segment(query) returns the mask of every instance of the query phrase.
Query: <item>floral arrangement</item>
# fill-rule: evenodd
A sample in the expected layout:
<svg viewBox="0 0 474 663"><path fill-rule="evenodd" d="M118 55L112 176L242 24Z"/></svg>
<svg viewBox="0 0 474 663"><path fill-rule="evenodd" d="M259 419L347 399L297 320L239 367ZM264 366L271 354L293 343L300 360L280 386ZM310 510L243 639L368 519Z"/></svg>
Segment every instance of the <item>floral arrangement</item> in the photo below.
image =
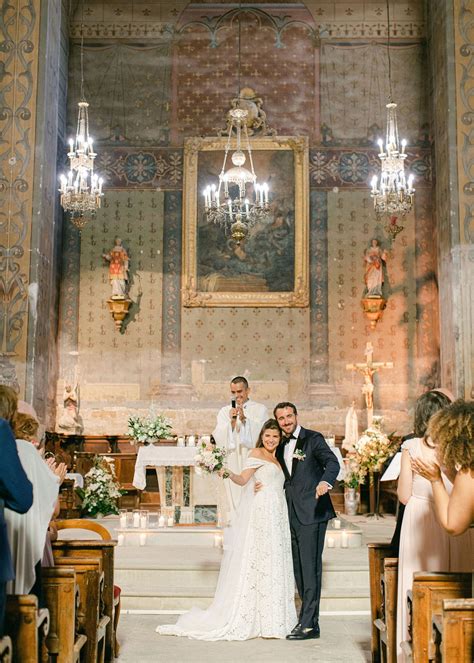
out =
<svg viewBox="0 0 474 663"><path fill-rule="evenodd" d="M172 429L171 421L162 415L149 415L148 417L142 418L135 416L128 417L128 432L131 437L130 444L134 445L137 442L146 442L153 439L167 438L171 433Z"/></svg>
<svg viewBox="0 0 474 663"><path fill-rule="evenodd" d="M106 515L119 513L117 504L120 496L126 492L119 488L119 483L115 474L114 460L105 456L95 456L93 460L93 466L84 477L84 488L77 488L76 491L82 500L82 509L83 513L93 516L100 514Z"/></svg>
<svg viewBox="0 0 474 663"><path fill-rule="evenodd" d="M306 454L300 449L294 451L292 458L297 460L300 461L304 461L306 457Z"/></svg>
<svg viewBox="0 0 474 663"><path fill-rule="evenodd" d="M354 445L355 449L355 454L354 459L357 463L358 467L358 473L363 482L367 473L375 471L391 456L395 449L396 445L390 436L386 435L381 429L381 419L374 417L372 425L364 431L362 435Z"/></svg>
<svg viewBox="0 0 474 663"><path fill-rule="evenodd" d="M195 470L197 474L205 473L210 474L218 472L224 469L224 462L227 455L227 451L214 445L209 441L201 441L197 447L198 450L195 456ZM224 471L223 478L227 478L228 474Z"/></svg>

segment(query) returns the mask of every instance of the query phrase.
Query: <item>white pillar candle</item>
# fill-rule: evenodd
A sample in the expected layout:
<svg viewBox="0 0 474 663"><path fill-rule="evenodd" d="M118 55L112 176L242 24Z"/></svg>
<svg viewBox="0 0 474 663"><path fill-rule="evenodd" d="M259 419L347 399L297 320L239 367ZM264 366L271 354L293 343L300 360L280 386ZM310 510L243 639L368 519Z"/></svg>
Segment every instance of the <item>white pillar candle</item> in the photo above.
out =
<svg viewBox="0 0 474 663"><path fill-rule="evenodd" d="M174 521L173 517L170 516L167 521L167 525L168 527L172 527L174 525Z"/></svg>
<svg viewBox="0 0 474 663"><path fill-rule="evenodd" d="M343 548L347 548L348 546L348 540L349 538L348 533L346 530L342 530L341 533L341 547Z"/></svg>
<svg viewBox="0 0 474 663"><path fill-rule="evenodd" d="M140 516L139 512L135 512L133 515L133 527L140 527Z"/></svg>
<svg viewBox="0 0 474 663"><path fill-rule="evenodd" d="M147 526L147 516L145 515L141 515L140 518L140 527L145 529Z"/></svg>
<svg viewBox="0 0 474 663"><path fill-rule="evenodd" d="M165 527L165 518L164 516L160 516L158 522L158 527Z"/></svg>
<svg viewBox="0 0 474 663"><path fill-rule="evenodd" d="M122 546L124 543L124 535L122 534L118 534L118 546Z"/></svg>
<svg viewBox="0 0 474 663"><path fill-rule="evenodd" d="M120 522L120 528L125 529L127 525L127 518L126 514L122 514L124 515L121 515L119 520Z"/></svg>
<svg viewBox="0 0 474 663"><path fill-rule="evenodd" d="M180 436L177 440L177 446L179 447L183 447L185 446L185 442L184 437Z"/></svg>
<svg viewBox="0 0 474 663"><path fill-rule="evenodd" d="M188 447L194 447L195 445L195 436L193 435L189 435L188 438L187 443Z"/></svg>
<svg viewBox="0 0 474 663"><path fill-rule="evenodd" d="M139 536L139 542L140 546L144 546L146 543L147 534L145 533L140 533Z"/></svg>
<svg viewBox="0 0 474 663"><path fill-rule="evenodd" d="M222 546L222 534L216 533L214 536L214 547L218 547L217 548Z"/></svg>
<svg viewBox="0 0 474 663"><path fill-rule="evenodd" d="M330 548L334 548L335 546L335 541L334 537L328 536L327 541L327 547Z"/></svg>
<svg viewBox="0 0 474 663"><path fill-rule="evenodd" d="M335 518L333 522L334 526L334 529L340 529L341 527L341 523L340 519Z"/></svg>

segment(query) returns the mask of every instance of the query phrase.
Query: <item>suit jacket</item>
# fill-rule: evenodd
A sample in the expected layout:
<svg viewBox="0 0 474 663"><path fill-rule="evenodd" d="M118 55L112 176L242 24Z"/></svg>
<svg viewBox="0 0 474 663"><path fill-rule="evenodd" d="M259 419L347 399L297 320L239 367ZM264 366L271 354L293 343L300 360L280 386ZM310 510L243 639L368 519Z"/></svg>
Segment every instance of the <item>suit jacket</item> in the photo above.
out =
<svg viewBox="0 0 474 663"><path fill-rule="evenodd" d="M317 485L323 480L333 486L335 482L340 469L338 460L325 441L321 433L301 428L294 451L301 450L305 455L304 460L293 459L291 476L284 460L284 445L282 444L277 448L276 456L285 474L285 493L290 514L294 511L300 523L306 525L327 521L336 515L328 492L315 500L315 492Z"/></svg>
<svg viewBox="0 0 474 663"><path fill-rule="evenodd" d="M3 510L3 506L19 513L26 513L31 507L33 500L33 492L32 485L27 476L19 459L16 442L8 422L0 417L0 451L1 455L0 470L0 583L14 578L14 571L12 566L10 550Z"/></svg>

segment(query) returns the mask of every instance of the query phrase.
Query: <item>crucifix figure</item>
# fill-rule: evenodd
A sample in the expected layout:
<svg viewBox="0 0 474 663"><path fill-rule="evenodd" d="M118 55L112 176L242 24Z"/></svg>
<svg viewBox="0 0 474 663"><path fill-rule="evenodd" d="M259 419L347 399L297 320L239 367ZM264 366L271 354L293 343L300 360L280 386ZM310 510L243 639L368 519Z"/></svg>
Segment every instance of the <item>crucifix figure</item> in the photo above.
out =
<svg viewBox="0 0 474 663"><path fill-rule="evenodd" d="M366 363L346 364L346 370L356 370L364 376L364 383L361 390L365 398L367 413L367 426L370 427L372 423L373 415L373 393L374 389L373 376L379 369L386 368L393 368L393 362L373 362L373 347L371 341L367 342L365 351L366 359Z"/></svg>

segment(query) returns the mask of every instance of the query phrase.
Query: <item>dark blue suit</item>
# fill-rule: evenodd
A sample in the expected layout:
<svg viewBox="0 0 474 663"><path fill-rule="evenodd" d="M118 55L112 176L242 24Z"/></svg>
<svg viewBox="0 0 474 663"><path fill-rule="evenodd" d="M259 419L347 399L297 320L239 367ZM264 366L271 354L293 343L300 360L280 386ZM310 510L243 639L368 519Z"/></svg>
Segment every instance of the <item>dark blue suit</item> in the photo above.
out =
<svg viewBox="0 0 474 663"><path fill-rule="evenodd" d="M327 524L328 520L336 516L330 497L328 493L316 499L315 491L318 484L323 480L333 487L340 469L338 460L320 433L302 428L301 427L294 452L301 451L305 456L304 460L293 459L291 475L284 460L285 445L281 444L277 449L276 456L281 465L285 475L285 493L288 506L292 545L293 563L296 583L302 603L299 619L302 628L312 628L318 625L322 572L322 555Z"/></svg>
<svg viewBox="0 0 474 663"><path fill-rule="evenodd" d="M4 506L19 513L26 513L30 508L33 502L33 491L32 486L23 468L19 458L15 439L9 424L6 420L0 418L0 545L0 635L3 635L3 627L5 604L5 588L6 582L14 578L14 571L12 563L4 515Z"/></svg>

